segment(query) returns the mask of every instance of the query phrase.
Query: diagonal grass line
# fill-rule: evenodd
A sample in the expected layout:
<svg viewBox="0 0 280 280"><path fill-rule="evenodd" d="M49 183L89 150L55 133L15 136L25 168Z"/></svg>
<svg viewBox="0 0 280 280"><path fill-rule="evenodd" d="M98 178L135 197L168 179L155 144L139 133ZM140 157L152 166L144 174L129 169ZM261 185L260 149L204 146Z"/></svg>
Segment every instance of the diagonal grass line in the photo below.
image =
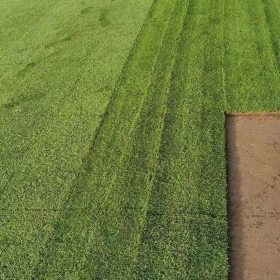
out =
<svg viewBox="0 0 280 280"><path fill-rule="evenodd" d="M145 29L144 26L137 40L137 42L133 48L132 53L129 57L126 65L124 68L123 75L120 76L120 81L119 81L114 94L111 99L103 116L102 121L95 136L92 144L90 150L90 152L84 161L88 164L84 169L89 171L88 176L93 168L93 163L95 162L91 160L96 152L100 148L97 143L99 135L105 132L106 128L104 128L104 124L106 121L109 122L111 118L110 112L114 111L115 106L115 102L121 97L118 93L121 86L127 82L124 77L130 73L129 67L129 63L133 60L133 53L137 51L137 43L138 45L142 35ZM129 131L128 132L127 137L131 136L135 128L135 124L136 124L140 116L141 110L142 112L144 102L147 97L149 89L151 85L151 81L154 74L156 62L159 56L159 52L155 57L155 62L151 70L151 76L143 92L144 92L143 96L140 99L139 105L135 115L132 119ZM120 166L123 161L127 147L130 143L126 142L122 149L118 162ZM148 23L149 18L152 18L153 10L156 9L156 5L158 0L154 0L154 4L149 13L149 17L147 19L147 23L143 24L146 26ZM110 186L111 185L112 187L117 177L118 168L116 166L113 173ZM109 193L112 188L108 188L108 192L106 196L108 198ZM163 41L161 41L161 45L158 48L160 49ZM108 201L106 198L104 202ZM90 177L87 179L90 180Z"/></svg>
<svg viewBox="0 0 280 280"><path fill-rule="evenodd" d="M174 99L174 88L173 88L175 81L173 80L175 75L174 70L174 66L172 69L170 79L170 83L172 86L169 85L167 104L167 107L165 113L163 128L162 135L166 134L166 130L169 130L169 126L173 124L170 123L170 114L177 114L177 109L173 102L178 103ZM191 0L187 9L185 18L184 18L180 35L179 41L177 45L177 49L174 64L181 60L180 53L182 46L183 45L187 47L184 43L182 36L185 31L185 28L189 28L189 24L193 8L193 1ZM150 256L151 252L142 253L143 248L141 248L141 256L138 257L139 261L138 267L136 268L137 272L137 278L142 279L148 275L152 277L159 277L159 279L163 279L163 275L161 276L158 275L156 276L150 273L143 275L141 274L143 269L146 265L141 262L144 261L140 258L145 254L143 258L148 258L149 265L152 265L151 260L152 262L153 256ZM166 152L164 146L166 146L166 140L161 136L159 151L159 166L161 166L164 160L165 156L163 155ZM151 198L154 197L156 189L159 187L154 185L149 199L149 208L151 207ZM144 233L141 240L141 247L143 246L144 238L147 235ZM146 219L145 226L145 233L148 229L149 225ZM152 217L148 214L153 212L148 208L147 213L147 217ZM159 175L158 170L156 177L156 181L159 181ZM163 172L167 177L168 170L164 170ZM161 216L166 216L166 210L160 215ZM153 270L157 269L153 265ZM154 247L153 245L150 246ZM187 52L187 50L184 51ZM155 182L152 183L155 184Z"/></svg>
<svg viewBox="0 0 280 280"><path fill-rule="evenodd" d="M145 21L141 28L133 45L131 49L124 65L122 69L118 80L116 83L114 91L106 107L104 114L94 136L94 138L90 147L88 155L84 159L85 166L84 166L82 171L77 175L77 179L74 184L67 198L64 203L64 210L60 211L60 217L63 217L63 212L67 211L67 206L71 200L72 197L76 189L79 185L88 184L89 179L90 181L90 171L92 168L92 164L91 159L94 153L94 148L98 137L105 121L108 118L110 109L113 108L113 100L117 97L117 93L118 89L124 81L125 72L129 71L129 65L139 41L149 21L149 19L152 15L156 4L159 0L154 0L149 10ZM40 265L44 259L41 259L38 263L34 269L35 275L37 269ZM52 236L49 236L45 244L48 244L52 237ZM83 170L88 170L89 172L84 172ZM53 235L56 233L53 231ZM56 219L59 220L60 218Z"/></svg>
<svg viewBox="0 0 280 280"><path fill-rule="evenodd" d="M159 71L159 76L155 79L154 84L156 89L150 88L153 90L150 94L163 94L156 91L162 90L165 91L166 87L166 94L164 99L163 110L163 116L159 134L158 139L158 143L155 154L159 154L161 144L164 127L164 122L167 111L167 101L170 94L170 81L172 74L173 68L177 55L177 51L180 37L183 27L183 23L187 13L187 8L190 1L185 1L185 3L178 1L171 17L173 17L175 22L170 21L170 25L169 30L166 31L164 45L167 50L166 53L163 50L161 60L158 61L159 66L158 67L160 70L160 63L169 64L168 66L163 64L163 71L166 71L166 73ZM137 243L141 241L148 213L148 209L149 201L151 196L156 170L158 169L159 159L157 155L156 161L152 168L153 172L150 178L150 184L146 200L144 206L143 222L140 226L140 232ZM179 20L180 26L174 30L174 26L178 26L177 18L182 18L182 20ZM137 260L139 252L139 244L136 253L135 259ZM171 50L175 50L172 53L168 48L170 44L171 45ZM174 40L173 47L171 44ZM170 61L171 62L167 62L169 57ZM167 60L163 63L162 60ZM177 35L177 30L179 31Z"/></svg>
<svg viewBox="0 0 280 280"><path fill-rule="evenodd" d="M151 89L154 85L157 78L155 77L159 74L157 74L157 65L161 62L159 61L160 57L161 51L159 51L156 56L156 62L152 70L153 74L152 75L153 78L151 79L147 89L141 100L141 104L132 123L131 130L130 129L129 135L133 133L136 129L136 124L141 122L140 121L141 117L144 106L148 106L144 104L147 103L147 98L151 93ZM115 170L110 186L103 202L103 204L107 203L108 199L109 199L109 195L113 187L116 183L116 181L118 177L118 170ZM167 30L170 25L172 17L172 13L169 18L168 23L165 28L163 34L165 34L166 34ZM127 155L123 153L121 156L120 161L120 166L124 165L122 164ZM164 48L164 44L166 36L167 35L164 35L163 40L162 38L161 44L159 48L160 49ZM129 156L129 157L133 157L133 150ZM88 244L92 243L93 242L89 240ZM132 209L137 210L137 208L129 208ZM94 239L94 237L92 234L92 238ZM89 251L90 247L89 245L89 249L86 251ZM124 152L126 149L125 147ZM150 168L153 169L153 167ZM154 79L155 81L152 80Z"/></svg>
<svg viewBox="0 0 280 280"><path fill-rule="evenodd" d="M93 156L94 152L94 148L96 144L97 139L104 124L105 120L109 118L109 113L114 107L114 101L118 95L118 90L120 86L124 83L124 77L129 70L129 65L135 51L137 47L139 41L152 15L158 0L154 0L149 10L146 18L144 23L141 28L131 49L117 81L113 92L104 112L101 120L97 128L91 144L89 148L89 151L87 155L82 161L86 164L82 168L86 170L92 170L92 161L90 160ZM76 187L80 184L76 182L65 203L66 208L71 198L72 197ZM87 183L89 179L89 173L85 174L86 179L82 180L84 184L88 184ZM80 182L80 180L77 181Z"/></svg>
<svg viewBox="0 0 280 280"><path fill-rule="evenodd" d="M177 58L178 54L177 52L182 31L184 21L187 15L187 10L189 2L190 1L185 1L185 3L182 8L181 5L182 1L177 2L177 7L173 12L175 17L177 16L176 13L180 13L180 10L178 11L177 12L178 7L182 11L183 11L182 15L182 22L180 21L183 24L180 24L180 28L176 28L180 31L178 35L175 39L175 43L173 47L174 51L174 53L168 55L171 57L169 70L168 68L167 70L166 68L167 72L165 76L165 80L166 82L160 87L164 88L168 88L167 91L164 103L164 105L163 122L160 130L159 143L158 147L157 148L157 154L158 154L161 148L162 142L162 137L164 129L165 121L167 110L167 103L170 93L171 95L170 88L170 82L172 75L174 65ZM146 222L146 217L151 213L148 211L149 207L149 203L152 193L152 189L154 184L155 174L156 170L158 169L159 161L159 157L158 157L154 167L154 173L152 177L151 183L149 188L150 188L145 204L144 209L144 219L143 224L141 227L141 233L139 236L139 240L138 242L142 240L142 237L144 233L144 230ZM166 39L167 41L170 39L169 38L166 33ZM173 31L171 25L170 30L170 32ZM138 259L139 250L138 248L137 257ZM167 46L169 42L166 42Z"/></svg>
<svg viewBox="0 0 280 280"><path fill-rule="evenodd" d="M213 54L218 50L221 55L219 46L212 51L209 47L209 42L210 38L217 42L205 31L208 26L207 22L209 18L207 16L201 17L209 7L208 3L204 3L205 7L197 1L190 1L190 8L184 24L184 31L181 35L175 70L172 78L170 99L168 103L168 114L165 118L166 122L164 136L162 140L160 162L160 170L157 176L157 185L152 195L153 199L150 203L151 208L150 212L153 213L153 203L155 204L155 208L162 207L159 218L155 217L150 219L150 230L154 231L153 236L158 238L155 240L151 237L149 242L144 240L143 252L142 256L147 260L143 264L139 276L142 279L148 276L158 279L169 279L177 277L187 279L192 279L193 274L187 268L195 269L195 261L186 259L192 257L198 257L198 253L194 251L182 254L179 262L179 256L170 254L170 249L177 245L178 239L172 237L175 233L168 226L167 221L172 221L168 209L176 209L179 207L175 201L171 201L172 197L176 191L176 185L181 186L185 190L177 189L177 193L187 197L177 199L190 204L190 209L201 210L205 208L199 208L200 199L198 195L201 181L196 174L200 174L201 170L199 147L195 147L195 143L201 140L201 134L197 129L201 122L202 107L209 103L213 93L212 91L206 95L203 90L199 90L198 85L189 83L197 83L201 84L201 79L205 83L204 75L208 69L205 60L209 54ZM187 230L183 225L178 233L186 240L183 245L185 249L192 251L190 243L197 244L191 241L197 229L198 224ZM200 57L193 57L194 49L195 42L194 35L195 31L202 34L204 38L199 39L197 47L204 51ZM221 72L219 68L213 73L216 77L221 78ZM219 19L213 18L213 24L219 23ZM158 229L154 223L162 227L164 224L164 230ZM195 74L196 79L190 77L193 69ZM209 225L203 228L209 231L212 227ZM188 196L185 189L193 191ZM216 79L213 83L213 91L216 87ZM189 68L191 63L193 63L193 68ZM209 101L204 103L204 97ZM222 216L225 221L226 216L224 214ZM198 62L200 68L196 69ZM216 28L211 31L216 33ZM159 200L162 200L163 205L161 205ZM210 78L211 71L207 78ZM176 157L180 157L177 162ZM163 233L167 236L162 237ZM180 146L175 148L176 144ZM177 168L176 175L174 173ZM195 245L194 248L198 249Z"/></svg>
<svg viewBox="0 0 280 280"><path fill-rule="evenodd" d="M90 161L88 164L87 170L89 171L84 174L82 174L82 177L85 177L85 184L89 184L86 182L89 182L90 178L91 171L92 167L92 163ZM107 115L107 119L110 119L110 110L112 110L114 109L113 105L109 105L108 107L106 117ZM94 141L94 145L92 145L91 152L92 153L97 149L96 145L96 141ZM100 129L98 134L96 134L96 138L97 140L100 134L101 129L101 127L103 131L104 129L104 125L100 126ZM113 101L117 99L117 94L115 94L112 99L111 103L109 104L113 104ZM125 76L125 74L121 76L121 80L123 80L123 76ZM122 82L123 81L119 82L119 86L121 86ZM105 123L105 118L103 118L103 123ZM151 13L150 11L150 17L151 15L152 11ZM130 55L131 59L133 58ZM113 177L115 176L117 175L113 175ZM80 185L82 184L78 184L76 185ZM130 130L133 129L132 127ZM155 6L152 7L155 8ZM114 92L117 93L117 91ZM70 203L68 202L67 202L68 204ZM115 172L116 174L116 169ZM100 143L102 143L101 141ZM125 148L124 146L123 148ZM115 168L117 168L116 166ZM145 95L144 96L145 98ZM111 107L113 108L110 108ZM106 127L105 128L106 130Z"/></svg>

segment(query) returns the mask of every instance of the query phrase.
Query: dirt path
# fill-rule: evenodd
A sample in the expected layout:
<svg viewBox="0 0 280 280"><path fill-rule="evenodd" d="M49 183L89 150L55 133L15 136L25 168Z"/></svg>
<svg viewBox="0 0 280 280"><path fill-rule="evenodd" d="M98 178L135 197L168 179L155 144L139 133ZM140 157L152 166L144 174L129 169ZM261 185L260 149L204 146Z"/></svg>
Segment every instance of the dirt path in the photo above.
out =
<svg viewBox="0 0 280 280"><path fill-rule="evenodd" d="M227 136L228 174L229 194L229 216L230 222L231 254L230 260L231 264L230 280L236 280L249 279L256 280L260 279L271 280L280 280L280 244L280 115L274 114L267 115L261 114L259 115L228 115L226 124Z"/></svg>

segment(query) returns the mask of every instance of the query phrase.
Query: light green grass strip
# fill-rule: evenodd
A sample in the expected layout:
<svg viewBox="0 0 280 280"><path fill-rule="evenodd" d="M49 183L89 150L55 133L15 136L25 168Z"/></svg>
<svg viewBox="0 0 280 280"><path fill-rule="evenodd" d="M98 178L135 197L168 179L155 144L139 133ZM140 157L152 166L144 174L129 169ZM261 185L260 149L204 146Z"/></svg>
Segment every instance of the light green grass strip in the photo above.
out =
<svg viewBox="0 0 280 280"><path fill-rule="evenodd" d="M49 7L48 1L33 2L17 0L6 2L11 6L5 10L6 17L1 13L1 38L0 89L1 93L0 118L0 215L1 279L30 279L34 268L43 257L42 252L53 231L53 227L67 198L72 189L76 176L83 164L82 160L87 154L124 64L151 5L152 0L128 1L94 1L86 1L82 4L75 1L57 1L53 7ZM99 21L99 17L105 8L111 25L103 26ZM35 66L24 73L22 71L28 64L35 62ZM92 7L87 13L81 12L88 6ZM38 13L37 18L38 5L44 15ZM64 36L71 34L70 41ZM34 17L36 23L30 24Z"/></svg>

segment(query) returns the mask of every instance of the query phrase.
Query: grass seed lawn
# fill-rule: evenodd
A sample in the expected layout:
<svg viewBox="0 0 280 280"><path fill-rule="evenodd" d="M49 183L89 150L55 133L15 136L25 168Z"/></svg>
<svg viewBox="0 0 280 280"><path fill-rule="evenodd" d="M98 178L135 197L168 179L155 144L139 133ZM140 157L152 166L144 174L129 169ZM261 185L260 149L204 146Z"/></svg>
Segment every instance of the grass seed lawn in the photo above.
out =
<svg viewBox="0 0 280 280"><path fill-rule="evenodd" d="M46 1L0 0L0 279L7 279L200 279L227 279L229 270L225 138L225 112L267 112L280 111L280 82L279 78L280 56L280 4L278 0L125 0Z"/></svg>

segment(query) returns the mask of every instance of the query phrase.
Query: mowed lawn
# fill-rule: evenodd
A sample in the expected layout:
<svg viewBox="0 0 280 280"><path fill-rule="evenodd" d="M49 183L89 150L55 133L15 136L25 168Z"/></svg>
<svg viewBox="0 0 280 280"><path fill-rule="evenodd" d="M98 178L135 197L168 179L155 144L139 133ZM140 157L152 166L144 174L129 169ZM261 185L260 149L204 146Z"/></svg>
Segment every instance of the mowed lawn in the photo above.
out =
<svg viewBox="0 0 280 280"><path fill-rule="evenodd" d="M227 280L229 271L225 135L225 112L271 112L280 110L280 2L276 0L72 0L48 1L0 0L0 279L34 279L155 280L193 280Z"/></svg>

